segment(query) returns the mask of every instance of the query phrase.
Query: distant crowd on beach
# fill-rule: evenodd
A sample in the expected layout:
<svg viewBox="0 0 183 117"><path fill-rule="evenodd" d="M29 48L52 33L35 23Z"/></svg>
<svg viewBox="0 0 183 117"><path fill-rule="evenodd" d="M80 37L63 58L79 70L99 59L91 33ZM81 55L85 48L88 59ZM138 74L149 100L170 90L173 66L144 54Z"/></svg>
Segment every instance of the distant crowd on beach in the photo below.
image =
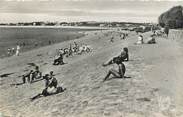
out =
<svg viewBox="0 0 183 117"><path fill-rule="evenodd" d="M61 48L57 50L55 51L57 51L55 57L53 65L61 65L65 64L63 60L64 56L68 58L69 57L73 57L75 55L82 55L84 53L88 53L92 51L92 47L90 45L84 44L83 43L79 45L78 43L74 41L74 45L73 47L71 43L69 46L70 47Z"/></svg>
<svg viewBox="0 0 183 117"><path fill-rule="evenodd" d="M15 49L14 47L12 48L8 48L7 52L8 56L14 55L19 56L20 52L20 48L21 50L20 45L17 45Z"/></svg>
<svg viewBox="0 0 183 117"><path fill-rule="evenodd" d="M22 42L21 43L17 43L16 46L12 47L13 48L8 48L7 51L7 56L15 56L13 55L18 56L20 55L20 51L21 53L23 49L28 47L31 46L35 48L38 47L43 46L43 43L33 42L35 43ZM45 45L51 45L57 43L53 40L48 40L47 44Z"/></svg>

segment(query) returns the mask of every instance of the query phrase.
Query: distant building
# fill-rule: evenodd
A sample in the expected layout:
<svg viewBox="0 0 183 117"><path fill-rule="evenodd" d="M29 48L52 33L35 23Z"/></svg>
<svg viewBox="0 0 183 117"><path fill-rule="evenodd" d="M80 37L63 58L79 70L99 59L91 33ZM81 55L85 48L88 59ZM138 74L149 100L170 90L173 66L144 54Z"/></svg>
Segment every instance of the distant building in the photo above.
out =
<svg viewBox="0 0 183 117"><path fill-rule="evenodd" d="M124 25L120 24L116 24L116 27L122 27Z"/></svg>
<svg viewBox="0 0 183 117"><path fill-rule="evenodd" d="M46 24L43 22L33 22L33 26L44 26Z"/></svg>
<svg viewBox="0 0 183 117"><path fill-rule="evenodd" d="M105 24L99 24L100 27L105 27L107 25Z"/></svg>

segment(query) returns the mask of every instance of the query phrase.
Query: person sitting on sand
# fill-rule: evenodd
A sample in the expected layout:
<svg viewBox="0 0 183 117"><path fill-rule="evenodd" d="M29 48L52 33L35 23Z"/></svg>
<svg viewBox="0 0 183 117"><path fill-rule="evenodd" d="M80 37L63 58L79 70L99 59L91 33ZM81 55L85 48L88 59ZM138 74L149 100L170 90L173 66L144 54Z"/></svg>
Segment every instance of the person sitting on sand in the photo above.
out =
<svg viewBox="0 0 183 117"><path fill-rule="evenodd" d="M63 54L59 54L58 58L55 59L53 65L63 65L64 63L63 58Z"/></svg>
<svg viewBox="0 0 183 117"><path fill-rule="evenodd" d="M45 76L43 76L43 78L45 81L45 88L49 87L50 85L50 87L54 86L56 89L58 82L57 84L57 79L54 77L53 72L52 70L50 73L51 74L45 74Z"/></svg>
<svg viewBox="0 0 183 117"><path fill-rule="evenodd" d="M13 56L15 54L15 50L14 46L11 50Z"/></svg>
<svg viewBox="0 0 183 117"><path fill-rule="evenodd" d="M64 54L64 50L63 49L59 49L58 53L63 55Z"/></svg>
<svg viewBox="0 0 183 117"><path fill-rule="evenodd" d="M30 71L30 72L22 76L23 83L26 83L26 79L27 77L27 82L31 83L30 82L30 78L31 79L33 74L33 70Z"/></svg>
<svg viewBox="0 0 183 117"><path fill-rule="evenodd" d="M147 44L155 44L156 43L155 38L155 34L156 33L152 34L147 42Z"/></svg>
<svg viewBox="0 0 183 117"><path fill-rule="evenodd" d="M53 71L51 71L50 74L46 74L44 78L46 78L46 85L45 89L43 89L42 93L41 93L37 95L32 98L31 97L31 101L32 101L43 96L47 96L60 93L64 91L65 90L67 89L65 88L60 87L62 86L57 87L57 80L54 76L53 78L54 74L53 76ZM50 80L49 78L50 76Z"/></svg>
<svg viewBox="0 0 183 117"><path fill-rule="evenodd" d="M35 70L32 74L31 82L32 82L36 79L38 79L42 77L42 72L40 71L38 65L37 67L36 65Z"/></svg>
<svg viewBox="0 0 183 117"><path fill-rule="evenodd" d="M143 40L143 36L141 35L139 35L137 42L134 44L143 44L144 43Z"/></svg>
<svg viewBox="0 0 183 117"><path fill-rule="evenodd" d="M49 74L45 74L45 76L43 76L43 78L45 81L45 87L48 87L50 83L50 79Z"/></svg>
<svg viewBox="0 0 183 117"><path fill-rule="evenodd" d="M74 47L73 48L75 53L76 51L76 54L79 50L79 46L75 41L74 43Z"/></svg>
<svg viewBox="0 0 183 117"><path fill-rule="evenodd" d="M121 39L123 39L124 40L126 36L125 33L123 33L120 35Z"/></svg>
<svg viewBox="0 0 183 117"><path fill-rule="evenodd" d="M128 48L126 47L124 47L122 53L121 51L121 55L120 56L123 61L129 61L129 59Z"/></svg>
<svg viewBox="0 0 183 117"><path fill-rule="evenodd" d="M112 36L110 40L110 42L112 42L113 44L114 40L114 37Z"/></svg>
<svg viewBox="0 0 183 117"><path fill-rule="evenodd" d="M124 78L124 75L126 70L125 66L122 62L122 59L119 57L115 57L112 59L112 63L110 64L114 64L114 63L118 65L118 70L112 69L110 69L108 73L104 79L103 81L106 81L109 77L111 74L115 77L118 78ZM104 67L108 65L103 65Z"/></svg>
<svg viewBox="0 0 183 117"><path fill-rule="evenodd" d="M50 78L49 81L48 87L55 87L56 88L58 84L57 79L54 77L53 72L52 70L49 75Z"/></svg>
<svg viewBox="0 0 183 117"><path fill-rule="evenodd" d="M126 47L124 47L123 50L119 56L116 56L120 58L122 62L126 61L130 61L129 60L128 48ZM107 66L108 65L113 64L113 59L111 60L107 61L109 62L103 63L103 66ZM115 58L115 57L114 56L114 58Z"/></svg>

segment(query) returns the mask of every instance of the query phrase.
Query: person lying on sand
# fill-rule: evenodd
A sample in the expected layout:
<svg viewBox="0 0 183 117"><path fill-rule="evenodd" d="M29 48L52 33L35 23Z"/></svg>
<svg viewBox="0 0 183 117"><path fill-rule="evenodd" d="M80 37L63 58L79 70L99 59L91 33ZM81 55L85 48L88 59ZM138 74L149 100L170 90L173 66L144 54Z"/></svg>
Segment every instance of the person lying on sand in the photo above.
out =
<svg viewBox="0 0 183 117"><path fill-rule="evenodd" d="M111 74L115 77L118 78L124 78L124 76L126 69L125 65L122 63L122 59L119 57L114 57L111 64L115 64L114 63L118 65L118 70L112 69L110 69L108 73L104 79L103 81L106 81L109 77ZM103 65L104 67L108 65Z"/></svg>
<svg viewBox="0 0 183 117"><path fill-rule="evenodd" d="M124 47L122 52L121 53L118 57L122 60L122 62L126 61L130 61L129 60L128 48L126 47ZM113 64L113 59L111 60L107 61L109 62L103 63L103 66L107 66L108 65Z"/></svg>
<svg viewBox="0 0 183 117"><path fill-rule="evenodd" d="M37 95L31 98L30 97L31 101L35 101L34 100L42 97L43 95L44 97L48 96L60 93L65 91L66 89L67 88L63 88L60 86L55 88L53 87L48 87L44 89L43 89L42 93L40 93Z"/></svg>

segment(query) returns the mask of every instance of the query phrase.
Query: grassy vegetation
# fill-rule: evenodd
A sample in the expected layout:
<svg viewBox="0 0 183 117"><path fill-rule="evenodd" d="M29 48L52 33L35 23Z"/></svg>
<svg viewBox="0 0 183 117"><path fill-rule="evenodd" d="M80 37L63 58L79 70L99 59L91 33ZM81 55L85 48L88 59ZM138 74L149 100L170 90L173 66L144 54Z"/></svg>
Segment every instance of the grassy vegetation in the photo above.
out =
<svg viewBox="0 0 183 117"><path fill-rule="evenodd" d="M160 15L158 19L160 26L164 27L167 26L168 26L173 29L178 28L183 28L183 11L182 13L183 9L183 6L176 6L174 7Z"/></svg>

